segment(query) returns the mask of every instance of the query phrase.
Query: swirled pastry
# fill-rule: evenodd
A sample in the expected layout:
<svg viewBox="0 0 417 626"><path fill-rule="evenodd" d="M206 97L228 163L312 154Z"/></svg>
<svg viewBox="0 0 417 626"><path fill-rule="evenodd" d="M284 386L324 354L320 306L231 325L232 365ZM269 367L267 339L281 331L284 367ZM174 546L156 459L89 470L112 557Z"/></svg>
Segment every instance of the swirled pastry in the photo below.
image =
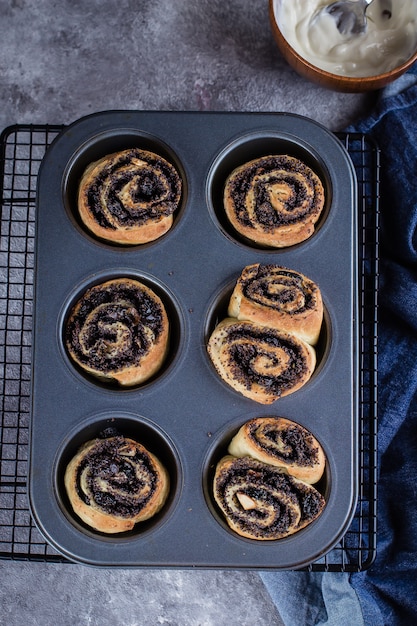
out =
<svg viewBox="0 0 417 626"><path fill-rule="evenodd" d="M154 375L160 368L167 354L169 334L169 323L165 308L161 300L154 291L140 282L129 278L117 278L105 282L88 289L74 306L66 324L66 345L69 355L82 370L107 382L117 381L120 385L129 386L143 383Z"/></svg>
<svg viewBox="0 0 417 626"><path fill-rule="evenodd" d="M89 165L82 176L78 193L78 208L81 219L87 229L99 238L119 244L141 244L155 240L168 231L173 223L173 215L178 207L181 197L182 181L175 167L159 155L137 148L134 148L110 154Z"/></svg>
<svg viewBox="0 0 417 626"><path fill-rule="evenodd" d="M152 517L161 509L166 500L169 490L169 477L166 470L157 458L143 446L132 439L117 436L89 441L80 449L67 466L64 478L65 488L73 510L86 524L98 531L105 533L119 533L131 530L136 524Z"/></svg>
<svg viewBox="0 0 417 626"><path fill-rule="evenodd" d="M216 468L213 487L214 497L230 528L243 537L259 540L276 540L289 536L305 527L319 516L325 505L325 499L314 487L294 478L281 469L248 457L238 458L229 455L222 458Z"/></svg>
<svg viewBox="0 0 417 626"><path fill-rule="evenodd" d="M325 466L325 457L323 449L315 437L306 429L293 421L280 417L264 417L251 419L242 426L229 444L228 452L237 457L249 456L259 461L279 467L285 468L288 473L298 479L310 484L318 482L323 474Z"/></svg>
<svg viewBox="0 0 417 626"><path fill-rule="evenodd" d="M311 345L315 345L318 340L323 318L323 306L321 293L319 287L302 273L276 265L266 264L253 264L244 268L236 284L230 300L228 312L229 316L242 320L249 320L263 325L293 333Z"/></svg>
<svg viewBox="0 0 417 626"><path fill-rule="evenodd" d="M263 404L270 404L279 398L294 392L304 385L310 378L315 368L316 356L314 348L294 335L247 321L241 321L231 318L226 318L219 323L209 338L207 349L212 362L221 378L234 389L249 398Z"/></svg>
<svg viewBox="0 0 417 626"><path fill-rule="evenodd" d="M295 157L284 155L270 155L253 160L238 167L227 178L224 191L224 205L226 214L230 222L237 232L257 244L280 248L300 243L311 236L324 206L324 188L318 176L304 163Z"/></svg>

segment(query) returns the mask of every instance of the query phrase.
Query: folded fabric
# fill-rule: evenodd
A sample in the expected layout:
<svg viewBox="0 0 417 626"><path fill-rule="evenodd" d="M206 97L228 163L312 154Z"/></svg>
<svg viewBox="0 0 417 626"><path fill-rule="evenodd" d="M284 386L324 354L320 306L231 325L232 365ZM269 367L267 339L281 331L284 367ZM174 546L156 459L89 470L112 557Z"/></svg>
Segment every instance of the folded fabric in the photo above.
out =
<svg viewBox="0 0 417 626"><path fill-rule="evenodd" d="M354 626L409 626L417 623L417 377L417 76L411 72L382 92L373 114L347 130L366 133L375 139L381 150L381 231L378 348L378 510L377 555L374 564L367 570L349 575L340 573L264 572L261 576L286 626L334 625L344 623Z"/></svg>
<svg viewBox="0 0 417 626"><path fill-rule="evenodd" d="M357 125L356 129L375 138L381 149L381 286L379 298L378 392L379 412L378 435L379 471L377 557L373 566L366 572L351 575L351 584L359 596L366 624L398 626L417 623L417 501L415 495L415 487L417 476L417 358L417 87L414 76L408 75L407 79L412 86L397 94L385 96L372 116Z"/></svg>

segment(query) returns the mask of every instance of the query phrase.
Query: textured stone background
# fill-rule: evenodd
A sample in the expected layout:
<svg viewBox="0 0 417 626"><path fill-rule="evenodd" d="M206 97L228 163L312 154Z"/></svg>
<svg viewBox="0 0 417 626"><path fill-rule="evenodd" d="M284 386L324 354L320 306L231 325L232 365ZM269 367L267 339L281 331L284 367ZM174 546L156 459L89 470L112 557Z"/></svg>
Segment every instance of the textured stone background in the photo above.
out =
<svg viewBox="0 0 417 626"><path fill-rule="evenodd" d="M285 111L309 116L333 130L339 130L368 111L375 96L337 94L308 83L289 68L276 49L269 24L267 0L84 0L0 0L0 130L14 123L67 124L86 114L106 109L256 111ZM281 622L257 574L245 571L99 570L82 566L0 561L0 623L9 626L96 626L135 626L164 624L174 626L274 626Z"/></svg>
<svg viewBox="0 0 417 626"><path fill-rule="evenodd" d="M280 626L282 623L259 577L254 573L225 572L221 571L104 570L69 564L15 563L0 562L0 624L7 626L224 626Z"/></svg>
<svg viewBox="0 0 417 626"><path fill-rule="evenodd" d="M287 111L308 115L334 130L339 130L365 111L372 96L337 94L309 84L290 70L275 46L268 18L268 0L152 0L17 0L0 0L0 128L15 123L67 123L94 111L116 108L141 109L260 111Z"/></svg>

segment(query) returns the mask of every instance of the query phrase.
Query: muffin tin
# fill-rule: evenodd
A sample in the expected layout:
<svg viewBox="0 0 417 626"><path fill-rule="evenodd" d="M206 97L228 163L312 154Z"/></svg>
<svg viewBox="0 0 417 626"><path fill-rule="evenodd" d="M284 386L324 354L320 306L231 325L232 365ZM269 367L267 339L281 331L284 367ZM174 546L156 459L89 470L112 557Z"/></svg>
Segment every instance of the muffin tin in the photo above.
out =
<svg viewBox="0 0 417 626"><path fill-rule="evenodd" d="M31 431L29 479L30 508L34 519L46 541L71 561L100 566L298 569L315 561L339 542L353 517L357 495L357 318L356 181L351 159L337 138L324 127L304 117L286 114L109 111L85 117L64 129L47 150L38 177ZM224 317L233 287L243 267L254 262L275 263L301 272L318 283L323 295L325 318L317 350L319 362L311 380L300 390L265 407L239 395L219 379L206 353L207 340L216 323ZM323 445L328 467L319 487L328 501L322 515L306 529L280 541L262 542L241 538L230 530L214 503L211 486L216 462L225 454L229 441L245 421L254 417L274 415L288 417L309 429ZM88 286L119 276L130 276L145 282L159 294L168 309L172 327L169 356L160 373L140 387L126 389L105 385L76 369L66 353L63 340L66 317L73 303ZM124 247L99 241L85 231L77 216L76 199L78 180L88 164L109 153L136 145L159 153L177 166L183 180L183 198L170 231L160 239L140 246ZM171 488L168 500L159 514L124 535L106 536L86 527L71 511L62 482L66 464L82 444L109 428L139 441L158 456L170 472ZM325 184L326 205L313 237L299 245L278 250L266 249L241 240L227 223L221 206L225 177L237 166L256 157L273 153L285 153L298 157L315 170Z"/></svg>

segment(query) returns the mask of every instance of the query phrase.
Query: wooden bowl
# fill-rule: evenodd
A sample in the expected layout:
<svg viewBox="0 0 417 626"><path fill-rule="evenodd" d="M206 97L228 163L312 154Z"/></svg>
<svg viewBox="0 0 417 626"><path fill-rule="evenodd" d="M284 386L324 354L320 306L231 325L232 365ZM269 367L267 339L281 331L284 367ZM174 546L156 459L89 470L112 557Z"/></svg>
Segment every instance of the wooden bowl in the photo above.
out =
<svg viewBox="0 0 417 626"><path fill-rule="evenodd" d="M314 65L297 53L284 37L275 17L274 5L277 0L269 0L269 15L273 33L275 39L278 47L284 58L295 71L305 78L322 86L336 91L345 92L357 93L380 89L384 87L406 72L417 60L417 49L408 60L390 71L378 75L363 77L351 77L334 74L321 69Z"/></svg>

